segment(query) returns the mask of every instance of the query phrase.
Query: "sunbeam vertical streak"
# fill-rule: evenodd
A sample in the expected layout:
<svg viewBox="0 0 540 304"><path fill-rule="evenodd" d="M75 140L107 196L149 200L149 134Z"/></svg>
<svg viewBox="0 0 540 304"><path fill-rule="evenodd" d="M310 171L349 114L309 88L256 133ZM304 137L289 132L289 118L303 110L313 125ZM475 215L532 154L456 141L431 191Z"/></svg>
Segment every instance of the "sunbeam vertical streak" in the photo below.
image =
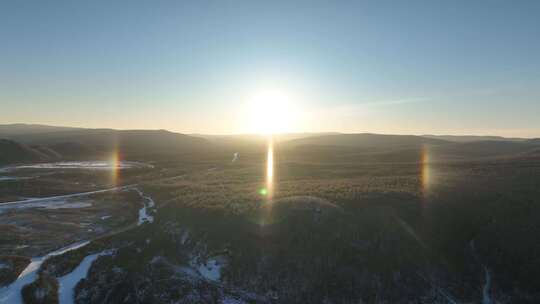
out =
<svg viewBox="0 0 540 304"><path fill-rule="evenodd" d="M271 200L273 196L273 185L274 165L274 160L273 153L274 155L273 146L273 139L270 135L268 141L267 156L266 181L267 196L268 200Z"/></svg>
<svg viewBox="0 0 540 304"><path fill-rule="evenodd" d="M430 157L428 147L424 146L425 147L422 147L420 163L421 168L419 169L421 170L420 174L421 189L422 195L424 198L427 196L429 189L431 181L431 171L429 161L430 163Z"/></svg>
<svg viewBox="0 0 540 304"><path fill-rule="evenodd" d="M120 167L120 153L117 147L115 147L110 162L111 160L111 177L112 185L114 186L118 185L120 172L119 173Z"/></svg>

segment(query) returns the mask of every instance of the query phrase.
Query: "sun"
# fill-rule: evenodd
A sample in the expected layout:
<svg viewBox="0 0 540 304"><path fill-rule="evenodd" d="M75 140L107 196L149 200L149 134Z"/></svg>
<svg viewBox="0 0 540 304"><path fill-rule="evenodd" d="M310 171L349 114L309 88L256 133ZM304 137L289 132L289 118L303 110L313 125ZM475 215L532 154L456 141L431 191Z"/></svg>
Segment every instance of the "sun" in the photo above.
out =
<svg viewBox="0 0 540 304"><path fill-rule="evenodd" d="M274 89L270 90L263 90L256 93L249 99L247 107L247 113L249 125L249 130L252 132L262 134L272 134L290 132L294 130L299 116L299 112L294 105L289 94L281 90Z"/></svg>

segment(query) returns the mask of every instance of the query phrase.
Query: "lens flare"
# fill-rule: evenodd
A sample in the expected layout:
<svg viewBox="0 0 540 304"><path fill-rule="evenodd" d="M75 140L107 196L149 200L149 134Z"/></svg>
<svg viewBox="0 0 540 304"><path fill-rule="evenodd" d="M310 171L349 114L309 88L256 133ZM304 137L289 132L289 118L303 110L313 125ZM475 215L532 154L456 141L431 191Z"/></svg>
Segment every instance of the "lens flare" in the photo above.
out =
<svg viewBox="0 0 540 304"><path fill-rule="evenodd" d="M430 157L429 148L423 145L420 157L420 177L421 189L421 193L424 198L427 197L428 193L430 189L432 174L430 166L430 161L431 161Z"/></svg>
<svg viewBox="0 0 540 304"><path fill-rule="evenodd" d="M112 157L110 161L111 161L111 179L112 183L114 186L118 185L120 176L120 152L116 149L114 149Z"/></svg>

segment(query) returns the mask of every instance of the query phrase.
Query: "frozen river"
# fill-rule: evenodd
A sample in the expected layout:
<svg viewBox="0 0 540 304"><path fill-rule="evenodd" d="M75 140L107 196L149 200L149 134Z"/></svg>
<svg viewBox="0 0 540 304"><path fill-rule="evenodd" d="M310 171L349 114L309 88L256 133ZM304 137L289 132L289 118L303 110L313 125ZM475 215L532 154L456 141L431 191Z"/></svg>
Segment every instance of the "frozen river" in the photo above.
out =
<svg viewBox="0 0 540 304"><path fill-rule="evenodd" d="M39 163L34 164L22 165L1 168L0 172L10 172L22 169L81 169L104 170L120 169L141 168L151 168L154 166L139 162L127 161L120 161L116 162L110 161L72 161L70 162Z"/></svg>
<svg viewBox="0 0 540 304"><path fill-rule="evenodd" d="M45 260L50 257L63 254L69 251L77 249L82 247L88 244L88 241L84 241L82 242L78 242L49 253L43 256L39 257L32 258L31 261L25 269L23 270L15 281L9 285L2 288L0 288L0 303L4 304L5 303L14 304L23 303L21 294L22 288L26 285L31 283L35 281L37 277L37 272Z"/></svg>
<svg viewBox="0 0 540 304"><path fill-rule="evenodd" d="M106 255L111 255L114 251L108 250L86 256L80 264L70 273L58 278L59 286L59 304L69 304L74 303L75 289L78 282L87 277L89 269L92 264L98 257Z"/></svg>

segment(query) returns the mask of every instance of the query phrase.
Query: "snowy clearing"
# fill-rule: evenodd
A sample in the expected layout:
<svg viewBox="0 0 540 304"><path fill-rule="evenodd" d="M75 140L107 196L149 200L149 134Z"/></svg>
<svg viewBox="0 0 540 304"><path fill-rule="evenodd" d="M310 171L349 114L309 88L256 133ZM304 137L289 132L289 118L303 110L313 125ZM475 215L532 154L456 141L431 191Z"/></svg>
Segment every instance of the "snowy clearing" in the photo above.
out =
<svg viewBox="0 0 540 304"><path fill-rule="evenodd" d="M196 269L199 274L206 279L212 281L219 281L221 277L221 270L226 263L226 259L221 256L217 256L207 260L205 263L198 263L194 257L190 262L190 266Z"/></svg>

